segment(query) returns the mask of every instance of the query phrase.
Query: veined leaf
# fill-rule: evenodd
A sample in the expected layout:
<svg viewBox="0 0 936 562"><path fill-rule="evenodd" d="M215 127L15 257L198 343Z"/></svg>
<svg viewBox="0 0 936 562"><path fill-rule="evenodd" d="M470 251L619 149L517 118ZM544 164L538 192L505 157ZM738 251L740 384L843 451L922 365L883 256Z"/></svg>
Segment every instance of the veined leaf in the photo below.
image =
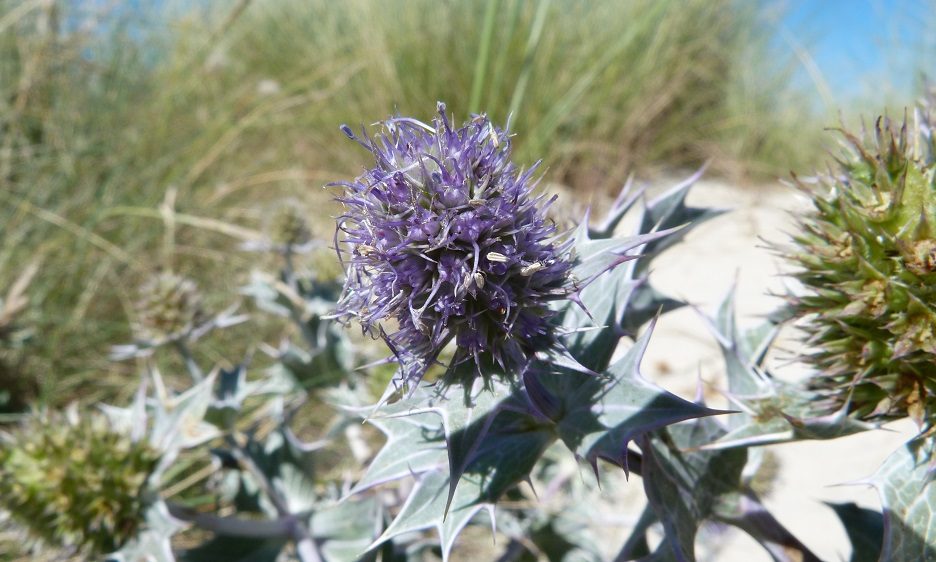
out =
<svg viewBox="0 0 936 562"><path fill-rule="evenodd" d="M441 418L436 412L424 412L407 416L391 417L372 417L367 421L383 432L388 440L370 464L361 480L351 490L352 495L377 485L409 476L418 475L430 470L439 468L447 464L448 458Z"/></svg>
<svg viewBox="0 0 936 562"><path fill-rule="evenodd" d="M675 560L694 562L694 544L696 532L703 521L714 516L721 502L728 502L740 493L742 472L747 459L747 451L743 449L716 451L687 452L715 439L725 430L713 419L700 419L684 424L675 425L643 438L639 442L643 454L641 472L646 493L651 506L665 528L665 539ZM670 558L660 558L664 553L658 552L651 556L653 560Z"/></svg>
<svg viewBox="0 0 936 562"><path fill-rule="evenodd" d="M461 388L449 387L448 393L434 392L422 386L413 396L382 408L380 417L371 420L388 433L388 441L354 491L359 491L385 481L412 474L420 480L402 510L373 546L409 532L433 528L438 530L445 557L459 532L478 511L487 510L493 515L493 505L507 490L526 479L545 450L556 438L553 424L536 418L527 411L521 391L493 381L491 388L465 394Z"/></svg>
<svg viewBox="0 0 936 562"><path fill-rule="evenodd" d="M470 481L462 481L456 489L447 518L442 517L446 508L449 488L449 477L444 469L425 473L408 498L401 511L380 537L373 543L372 548L397 536L416 531L434 528L438 531L442 548L443 559L447 560L452 547L458 534L479 511L486 510L493 526L494 516L492 503L478 501L479 488Z"/></svg>
<svg viewBox="0 0 936 562"><path fill-rule="evenodd" d="M936 512L936 486L933 482L933 463L936 446L932 437L917 437L889 456L872 479L873 485L877 488L882 500L884 519L884 533L881 560L901 562L936 560L936 522L933 517Z"/></svg>
<svg viewBox="0 0 936 562"><path fill-rule="evenodd" d="M630 441L653 430L684 420L721 413L678 397L646 381L638 371L652 331L652 326L623 357L598 377L564 372L543 381L564 403L564 414L558 423L559 436L574 453L594 464L599 457L623 466L626 462L627 445Z"/></svg>

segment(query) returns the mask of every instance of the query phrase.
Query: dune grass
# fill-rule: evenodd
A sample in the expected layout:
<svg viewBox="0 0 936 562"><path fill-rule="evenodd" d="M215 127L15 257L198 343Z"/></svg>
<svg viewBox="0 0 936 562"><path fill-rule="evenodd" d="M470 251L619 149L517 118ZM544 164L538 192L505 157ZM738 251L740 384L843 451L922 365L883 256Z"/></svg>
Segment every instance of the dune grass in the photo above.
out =
<svg viewBox="0 0 936 562"><path fill-rule="evenodd" d="M21 376L39 380L40 398L55 403L81 396L90 399L119 393L138 368L132 364L114 365L106 360L107 346L127 340L134 288L159 267L195 276L216 308L233 301L246 272L264 261L236 250L239 243L262 229L264 209L283 196L299 196L321 211L312 217L314 230L325 238L331 232L329 195L319 186L357 173L366 154L339 134L338 124L365 125L396 112L429 119L438 100L444 100L457 120L482 109L517 132L517 159L528 164L542 157L548 164L545 178L583 193L614 190L631 171L696 164L712 157L719 171L764 177L803 165L816 156L815 141L801 124L811 120L785 85L792 62L769 57L766 50L764 25L752 5L728 0L526 1L346 0L208 2L195 9L145 1L133 10L93 7L99 3L0 0L0 290L36 259L42 264L29 289L35 337L26 361L17 362ZM245 327L210 342L206 359L235 361L252 348Z"/></svg>

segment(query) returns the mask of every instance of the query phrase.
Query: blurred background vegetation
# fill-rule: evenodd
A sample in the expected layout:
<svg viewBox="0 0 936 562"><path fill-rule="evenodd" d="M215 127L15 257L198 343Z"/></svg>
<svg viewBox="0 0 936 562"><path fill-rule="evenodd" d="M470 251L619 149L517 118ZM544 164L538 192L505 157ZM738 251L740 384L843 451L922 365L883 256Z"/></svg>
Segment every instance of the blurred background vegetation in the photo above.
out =
<svg viewBox="0 0 936 562"><path fill-rule="evenodd" d="M297 197L312 209L315 234L330 241L332 204L322 184L356 175L368 155L338 132L338 124L366 125L396 112L428 119L441 99L459 122L473 111L485 111L501 124L510 117L519 162L547 161L546 181L563 184L583 196L613 192L630 173L646 174L713 161L712 172L740 185L757 185L822 162L823 128L871 111L903 99L875 99L873 108L814 101L823 88L805 41L776 42L776 11L765 3L724 0L478 1L402 0L246 0L196 3L39 0L0 0L0 300L0 411L16 409L37 399L52 404L114 397L134 387L139 366L107 361L109 345L128 341L135 287L159 269L171 269L197 279L209 305L219 309L236 300L248 272L268 259L238 250L242 243L262 235L265 212L285 197ZM202 350L208 360L235 360L251 350L254 327L229 329ZM333 263L326 251L303 265ZM275 344L277 331L271 326L261 335ZM793 79L806 68L812 83Z"/></svg>

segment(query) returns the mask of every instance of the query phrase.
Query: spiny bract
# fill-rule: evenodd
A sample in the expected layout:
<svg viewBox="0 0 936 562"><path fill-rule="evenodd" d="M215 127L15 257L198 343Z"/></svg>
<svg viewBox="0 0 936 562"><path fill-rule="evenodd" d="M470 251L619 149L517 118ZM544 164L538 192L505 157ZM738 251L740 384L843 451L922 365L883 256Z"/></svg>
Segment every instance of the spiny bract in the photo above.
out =
<svg viewBox="0 0 936 562"><path fill-rule="evenodd" d="M456 350L452 366L473 360L479 373L488 362L516 376L525 366L533 354L556 344L549 302L567 296L572 290L570 239L558 240L556 226L545 214L553 200L534 193L534 167L524 172L511 163L509 135L478 114L462 127L454 129L441 103L432 125L404 117L388 119L374 138L357 136L346 126L344 132L374 154L375 165L354 181L336 183L345 189L339 200L346 207L338 222L336 245L347 269L347 280L338 307L338 317L357 317L366 332L385 338L400 364L397 385L418 382L448 342L455 340Z"/></svg>
<svg viewBox="0 0 936 562"><path fill-rule="evenodd" d="M812 195L815 209L803 222L792 257L801 268L797 276L808 291L793 301L797 316L809 318L803 324L813 351L807 356L819 371L811 382L828 407L837 409L849 401L851 410L864 419L891 419L910 415L919 425L931 427L936 419L936 263L936 144L933 137L932 103L922 102L900 126L883 117L877 120L873 131L857 136L844 132L847 150L839 161L839 170L820 177L820 189L803 186Z"/></svg>
<svg viewBox="0 0 936 562"><path fill-rule="evenodd" d="M127 435L113 431L103 416L87 417L78 420L51 414L37 414L30 417L24 426L0 441L0 505L36 535L55 544L97 554L114 551L135 534L143 520L144 503L141 497L141 490L158 461L158 455L142 441L135 442Z"/></svg>

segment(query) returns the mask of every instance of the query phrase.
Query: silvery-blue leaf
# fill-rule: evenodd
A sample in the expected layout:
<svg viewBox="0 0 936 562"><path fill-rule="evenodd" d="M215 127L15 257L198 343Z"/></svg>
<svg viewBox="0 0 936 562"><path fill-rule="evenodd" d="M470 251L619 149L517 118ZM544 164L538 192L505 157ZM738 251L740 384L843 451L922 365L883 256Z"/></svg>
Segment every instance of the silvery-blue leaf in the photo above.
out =
<svg viewBox="0 0 936 562"><path fill-rule="evenodd" d="M695 536L702 521L714 515L720 503L739 493L742 472L747 458L747 450L739 449L712 452L706 451L686 452L718 437L725 430L712 419L699 419L683 424L676 424L639 441L642 453L641 474L650 505L663 525L665 532L665 544L669 544L674 560L690 562L695 560L694 548Z"/></svg>
<svg viewBox="0 0 936 562"><path fill-rule="evenodd" d="M778 326L771 320L753 329L745 331L738 328L732 292L728 293L719 308L716 318L709 321L709 325L722 351L728 383L728 399L742 412L728 419L729 431L714 441L703 446L704 450L772 444L807 439L831 439L875 428L875 425L860 421L848 416L846 407L831 414L817 414L813 405L815 396L804 388L775 378L766 367L766 353L777 334Z"/></svg>
<svg viewBox="0 0 936 562"><path fill-rule="evenodd" d="M652 332L652 325L627 353L606 371L597 376L568 373L556 374L543 382L563 401L564 414L558 423L559 436L574 453L594 464L600 457L620 465L625 466L628 443L647 432L684 420L721 413L678 397L645 380L639 372L640 363Z"/></svg>
<svg viewBox="0 0 936 562"><path fill-rule="evenodd" d="M241 294L252 297L257 307L266 312L283 317L289 317L291 312L291 307L289 301L283 297L279 291L274 287L275 280L271 275L252 270L249 283L240 290Z"/></svg>
<svg viewBox="0 0 936 562"><path fill-rule="evenodd" d="M382 480L413 474L420 480L404 507L377 543L416 530L435 528L439 530L445 555L461 529L479 509L493 509L493 504L508 490L528 477L533 466L556 437L552 422L540 420L527 411L527 404L520 390L492 381L491 388L466 393L461 387L450 387L446 393L421 387L410 397L384 407L374 422L387 428L391 437L355 490L367 488ZM410 448L396 440L405 436L411 438Z"/></svg>
<svg viewBox="0 0 936 562"><path fill-rule="evenodd" d="M456 489L448 515L444 520L442 515L446 508L449 489L449 477L445 470L426 472L415 487L398 515L374 543L372 548L395 537L416 531L435 528L439 534L442 550L443 560L448 560L454 541L463 528L481 511L487 511L489 520L493 523L493 503L478 501L480 493L480 482L476 479L464 480Z"/></svg>
<svg viewBox="0 0 936 562"><path fill-rule="evenodd" d="M351 562L368 559L364 554L381 531L383 522L382 508L375 496L351 501L345 501L331 506L315 509L309 523L309 531L320 547L325 562Z"/></svg>
<svg viewBox="0 0 936 562"><path fill-rule="evenodd" d="M641 246L630 246L625 252L636 256L634 260L624 263L597 277L581 291L580 300L585 310L570 303L563 303L562 327L570 334L565 341L568 348L583 365L595 371L605 370L621 336L635 337L641 327L658 315L680 307L685 304L662 294L650 285L647 278L649 265L654 256L682 239L689 230L701 222L718 215L719 211L686 207L684 201L688 191L704 170L704 168L668 192L643 205L639 219L639 226L634 238L612 238L613 231L625 212L634 206L636 199L622 195L601 227L589 229L584 225L579 228L576 237L576 252L585 270L577 273L583 280L614 263L615 255L623 251L615 245L633 241L639 241Z"/></svg>
<svg viewBox="0 0 936 562"><path fill-rule="evenodd" d="M701 177L705 170L705 165L691 176L646 204L638 232L643 233L655 230L665 230L687 225L670 236L649 243L643 252L651 256L656 255L679 242L686 236L691 229L705 221L723 214L723 210L715 209L690 207L685 204L686 197L696 181ZM648 271L650 260L645 259L638 263L637 270L638 275L642 275Z"/></svg>
<svg viewBox="0 0 936 562"><path fill-rule="evenodd" d="M441 417L436 412L425 412L406 416L394 417L372 417L367 420L386 435L387 441L370 464L361 480L357 482L351 492L353 494L383 483L418 474L447 465L448 457Z"/></svg>
<svg viewBox="0 0 936 562"><path fill-rule="evenodd" d="M182 523L170 515L166 505L162 500L158 500L148 507L144 515L145 522L138 534L118 551L105 557L106 562L138 562L144 560L148 562L175 562L171 541L173 535L184 527Z"/></svg>
<svg viewBox="0 0 936 562"><path fill-rule="evenodd" d="M180 395L168 398L159 391L160 386L157 382L157 397L153 400L152 427L148 435L149 441L154 448L163 454L159 464L154 470L151 480L157 485L161 474L175 458L179 451L200 445L221 435L216 426L204 421L205 415L212 400L215 375L212 374Z"/></svg>
<svg viewBox="0 0 936 562"><path fill-rule="evenodd" d="M880 559L892 562L905 562L929 560L936 560L936 527L934 515L936 511L936 486L933 482L936 443L932 437L917 437L890 455L871 480L881 497L883 509L884 525L883 545Z"/></svg>

